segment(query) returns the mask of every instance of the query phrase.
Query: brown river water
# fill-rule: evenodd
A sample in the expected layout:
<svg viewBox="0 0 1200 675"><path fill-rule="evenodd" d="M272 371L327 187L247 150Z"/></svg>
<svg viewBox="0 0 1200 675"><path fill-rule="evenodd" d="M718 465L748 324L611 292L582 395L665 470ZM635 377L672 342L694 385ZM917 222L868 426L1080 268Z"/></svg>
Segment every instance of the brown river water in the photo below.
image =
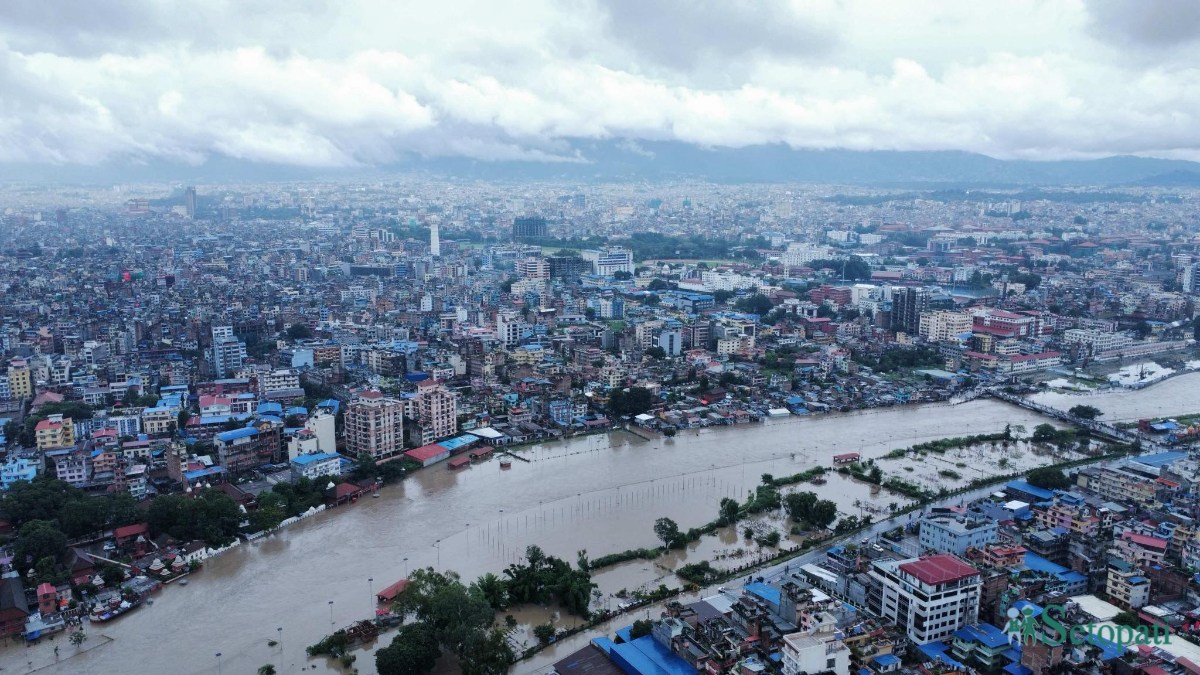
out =
<svg viewBox="0 0 1200 675"><path fill-rule="evenodd" d="M372 615L374 593L419 566L453 569L469 580L518 560L529 543L573 562L577 551L585 548L591 557L658 544L651 529L655 518L670 516L684 529L711 521L721 497L743 498L765 472L784 476L828 461L833 454L855 451L872 458L895 448L942 437L995 432L1010 423L1031 428L1045 418L998 401L978 400L959 405L930 404L805 418L786 417L748 425L685 431L673 439L646 440L624 431L542 444L523 451L532 462L514 461L511 470L502 471L495 459L457 472L436 465L353 505L331 510L211 560L184 586L167 587L149 605L110 623L87 626L88 640L81 651L62 638L30 647L12 644L0 648L0 666L5 672L86 673L253 673L262 664L273 663L279 673L338 672L323 659L307 659L303 649L338 627ZM1175 378L1143 390L1047 400L1052 405L1088 402L1121 418L1200 411L1200 373ZM665 583L671 576L661 561L627 563L596 574L604 598L621 589ZM870 495L864 486L834 475L825 486L811 488L853 513L855 500L881 507L896 496ZM732 533L722 533L673 556L702 559L740 547ZM374 672L372 650L357 650L359 672ZM516 612L519 619L544 617L546 609L532 608ZM386 633L373 648L391 640Z"/></svg>

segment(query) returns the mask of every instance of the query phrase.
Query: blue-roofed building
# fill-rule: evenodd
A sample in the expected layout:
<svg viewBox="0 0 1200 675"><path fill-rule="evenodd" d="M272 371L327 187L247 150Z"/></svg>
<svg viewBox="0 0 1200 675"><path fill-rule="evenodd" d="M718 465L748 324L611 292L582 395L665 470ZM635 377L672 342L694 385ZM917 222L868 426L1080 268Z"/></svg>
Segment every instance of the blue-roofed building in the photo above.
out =
<svg viewBox="0 0 1200 675"><path fill-rule="evenodd" d="M220 466L201 468L183 472L183 476L186 482L190 485L195 485L201 483L210 482L223 479L227 472L225 468Z"/></svg>
<svg viewBox="0 0 1200 675"><path fill-rule="evenodd" d="M956 630L953 634L951 649L955 658L963 662L973 662L983 665L989 670L997 668L1006 661L1004 654L1011 649L1010 637L997 627L987 623L966 625Z"/></svg>
<svg viewBox="0 0 1200 675"><path fill-rule="evenodd" d="M614 664L630 675L695 675L697 670L650 636L643 636L630 642L612 645L609 655Z"/></svg>
<svg viewBox="0 0 1200 675"><path fill-rule="evenodd" d="M1051 501L1055 495L1053 491L1034 486L1025 481L1015 480L1006 484L1005 491L1010 498L1032 503L1037 503Z"/></svg>
<svg viewBox="0 0 1200 675"><path fill-rule="evenodd" d="M772 613L778 614L780 609L781 593L779 589L764 583L757 582L744 585L745 591L761 599L769 605Z"/></svg>
<svg viewBox="0 0 1200 675"><path fill-rule="evenodd" d="M1081 573L1049 560L1036 553L1028 551L1024 554L1024 564L1027 569L1053 576L1062 584L1061 588L1048 587L1048 590L1059 590L1068 595L1077 595L1087 592L1087 577Z"/></svg>
<svg viewBox="0 0 1200 675"><path fill-rule="evenodd" d="M342 458L337 453L317 453L301 455L291 460L290 467L293 479L298 480L303 477L312 480L326 476L340 476L342 471Z"/></svg>
<svg viewBox="0 0 1200 675"><path fill-rule="evenodd" d="M336 399L327 399L318 403L317 408L329 410L331 413L336 415L340 408L340 402Z"/></svg>
<svg viewBox="0 0 1200 675"><path fill-rule="evenodd" d="M1169 465L1188 457L1187 452L1163 452L1159 453L1138 456L1130 459L1135 462L1156 468L1161 468Z"/></svg>
<svg viewBox="0 0 1200 675"><path fill-rule="evenodd" d="M937 641L916 645L925 659L932 662L942 663L955 668L966 669L966 665L953 658L949 652L949 648L944 642Z"/></svg>
<svg viewBox="0 0 1200 675"><path fill-rule="evenodd" d="M899 670L902 663L901 659L893 654L882 654L870 659L870 666L872 672L879 673L884 673L893 672Z"/></svg>
<svg viewBox="0 0 1200 675"><path fill-rule="evenodd" d="M231 473L236 474L262 465L279 461L281 450L281 435L282 425L280 421L271 422L262 417L255 425L218 433L214 436L213 443L221 465Z"/></svg>
<svg viewBox="0 0 1200 675"><path fill-rule="evenodd" d="M261 415L267 415L282 416L283 412L283 408L281 404L277 402L268 402L264 401L259 403L256 410L256 414Z"/></svg>

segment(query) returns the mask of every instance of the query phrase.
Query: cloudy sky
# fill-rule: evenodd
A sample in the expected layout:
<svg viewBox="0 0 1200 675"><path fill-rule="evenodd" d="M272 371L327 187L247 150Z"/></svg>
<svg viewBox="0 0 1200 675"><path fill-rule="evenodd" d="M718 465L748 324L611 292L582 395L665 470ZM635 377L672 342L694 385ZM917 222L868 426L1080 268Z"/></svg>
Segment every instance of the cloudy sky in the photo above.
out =
<svg viewBox="0 0 1200 675"><path fill-rule="evenodd" d="M491 159L572 159L572 139L676 140L712 147L784 142L796 147L912 150L963 149L1004 158L1050 159L1129 154L1200 160L1200 2L1192 0L947 0L940 2L889 0L438 0L434 3L374 0L1 0L0 5L0 163L91 164L162 161L197 164L213 157L311 167L386 165L410 152Z"/></svg>

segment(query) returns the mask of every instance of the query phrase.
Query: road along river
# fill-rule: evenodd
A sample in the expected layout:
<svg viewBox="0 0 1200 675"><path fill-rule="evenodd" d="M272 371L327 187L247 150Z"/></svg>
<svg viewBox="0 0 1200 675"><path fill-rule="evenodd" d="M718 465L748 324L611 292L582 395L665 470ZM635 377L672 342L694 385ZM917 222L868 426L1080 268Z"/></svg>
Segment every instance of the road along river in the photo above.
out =
<svg viewBox="0 0 1200 675"><path fill-rule="evenodd" d="M334 672L324 659L308 660L303 649L334 629L372 614L373 593L422 565L453 569L468 580L518 559L529 542L570 561L581 548L594 557L631 548L656 545L651 525L657 517L672 516L684 530L712 520L721 496L744 497L764 473L791 474L828 461L834 453L856 451L873 458L895 448L943 437L998 432L1007 424L1033 427L1045 418L994 400L982 399L959 405L928 404L813 417L774 419L758 424L687 431L672 439L644 440L625 431L548 443L525 450L532 463L514 462L511 470L502 471L494 460L455 473L437 465L383 490L382 496L312 517L258 542L241 546L207 564L185 587L168 587L150 605L108 624L87 626L90 638L82 653L59 637L59 663L49 641L33 647L9 646L0 651L0 666L9 672L84 673L146 672L201 673L248 673L269 662L280 672ZM654 582L663 572L649 563L596 575L604 593ZM1198 376L1182 376L1131 395L1148 407L1176 401L1185 382L1196 388ZM849 513L848 499L896 500L892 495L826 494ZM373 672L371 653L358 651L361 672ZM1106 411L1104 395L1081 397ZM1160 403L1159 386L1171 388ZM842 483L831 479L826 491Z"/></svg>

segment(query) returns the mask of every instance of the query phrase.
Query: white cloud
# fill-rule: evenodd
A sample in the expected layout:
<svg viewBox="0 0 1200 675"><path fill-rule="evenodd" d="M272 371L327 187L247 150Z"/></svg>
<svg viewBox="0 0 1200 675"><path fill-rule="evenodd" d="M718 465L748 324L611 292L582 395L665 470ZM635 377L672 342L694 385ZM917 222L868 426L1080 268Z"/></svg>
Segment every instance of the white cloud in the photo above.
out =
<svg viewBox="0 0 1200 675"><path fill-rule="evenodd" d="M114 0L101 11L85 0L6 0L0 14L0 162L85 163L162 160L197 163L213 156L304 166L392 164L409 152L479 158L579 161L570 139L676 140L712 146L784 142L800 148L954 149L1039 159L1130 153L1200 159L1200 72L1189 59L1200 20L1167 0L1131 4L1107 0L1066 3L980 1L971 3L701 2L638 3L626 0L502 3L462 0L418 4L368 0L331 0L185 3L172 0Z"/></svg>

